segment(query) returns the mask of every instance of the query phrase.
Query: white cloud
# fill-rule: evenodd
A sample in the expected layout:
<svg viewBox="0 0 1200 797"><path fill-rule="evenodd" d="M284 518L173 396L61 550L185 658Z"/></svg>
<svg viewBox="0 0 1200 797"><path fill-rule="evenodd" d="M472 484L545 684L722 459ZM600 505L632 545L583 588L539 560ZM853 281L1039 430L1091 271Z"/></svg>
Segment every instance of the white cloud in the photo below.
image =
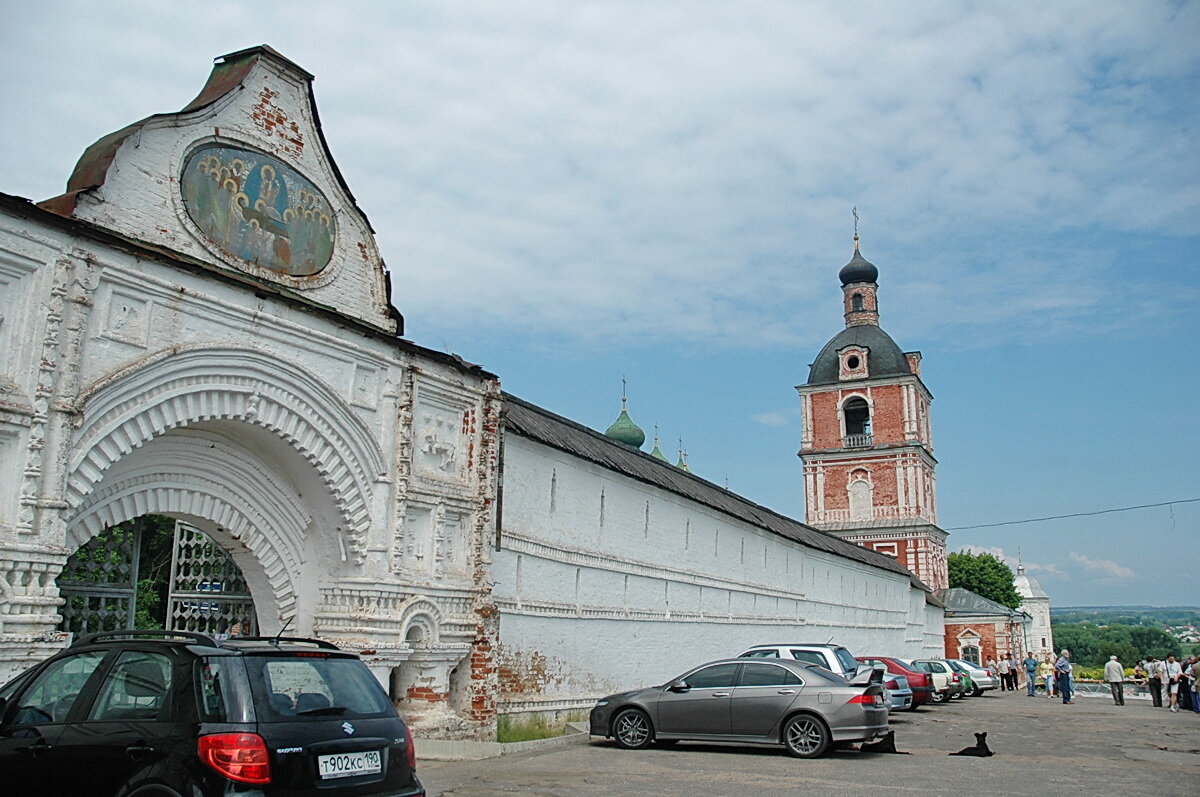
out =
<svg viewBox="0 0 1200 797"><path fill-rule="evenodd" d="M1028 571L1038 572L1065 578L1068 575L1059 566L1052 564L1042 564L1030 562L1025 562L1024 565Z"/></svg>
<svg viewBox="0 0 1200 797"><path fill-rule="evenodd" d="M795 408L761 413L750 416L753 422L772 427L781 427L793 425L797 416L799 415L799 409Z"/></svg>
<svg viewBox="0 0 1200 797"><path fill-rule="evenodd" d="M1115 561L1102 559L1094 559L1082 554L1072 552L1069 556L1071 560L1090 571L1097 572L1109 577L1121 579L1135 578L1136 574L1133 570Z"/></svg>
<svg viewBox="0 0 1200 797"><path fill-rule="evenodd" d="M1009 565L1015 572L1018 565L1022 565L1028 570L1058 576L1066 576L1065 572L1057 565L1036 563L1027 561L1006 553L1003 548L997 546L991 547L985 547L973 545L962 545L958 551L976 554L989 553Z"/></svg>
<svg viewBox="0 0 1200 797"><path fill-rule="evenodd" d="M1064 233L1107 228L1146 234L1188 231L1200 200L1192 87L1200 62L1194 39L1200 5L1067 3L1034 5L763 3L751 10L710 4L622 4L564 6L515 1L503 4L290 3L284 10L235 4L29 4L8 14L0 90L23 113L0 133L0 189L41 198L59 192L73 163L89 142L147 114L180 107L200 87L209 57L264 40L314 73L324 129L342 171L378 232L409 327L431 335L469 318L473 328L529 336L695 341L724 346L810 345L826 337L839 299L834 274L849 255L849 206L863 210L864 253L881 267L882 309L905 306L905 332L950 339L1039 339L1157 316L1171 296L1128 290L1103 246L1066 243ZM89 70L41 54L49 30L59 51L88 52ZM1046 291L1049 270L1072 291Z"/></svg>

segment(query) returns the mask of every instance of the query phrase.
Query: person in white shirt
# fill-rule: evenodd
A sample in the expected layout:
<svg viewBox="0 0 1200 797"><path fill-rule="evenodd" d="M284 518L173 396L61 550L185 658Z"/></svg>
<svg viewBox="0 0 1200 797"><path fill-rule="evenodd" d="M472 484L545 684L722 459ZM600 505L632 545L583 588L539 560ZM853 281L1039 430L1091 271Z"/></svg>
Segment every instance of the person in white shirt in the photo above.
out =
<svg viewBox="0 0 1200 797"><path fill-rule="evenodd" d="M1124 670L1120 663L1116 655L1112 655L1104 668L1104 679L1109 684L1111 692L1115 705L1121 706L1125 705L1123 692L1124 674Z"/></svg>
<svg viewBox="0 0 1200 797"><path fill-rule="evenodd" d="M1164 676L1167 683L1170 710L1173 712L1178 712L1178 706L1180 683L1182 679L1182 666L1176 659L1174 655L1169 655L1165 664L1165 669Z"/></svg>
<svg viewBox="0 0 1200 797"><path fill-rule="evenodd" d="M998 664L998 670L1000 678L1002 691L1007 691L1009 688L1009 681L1008 677L1009 673L1009 663L1007 657L1002 656Z"/></svg>

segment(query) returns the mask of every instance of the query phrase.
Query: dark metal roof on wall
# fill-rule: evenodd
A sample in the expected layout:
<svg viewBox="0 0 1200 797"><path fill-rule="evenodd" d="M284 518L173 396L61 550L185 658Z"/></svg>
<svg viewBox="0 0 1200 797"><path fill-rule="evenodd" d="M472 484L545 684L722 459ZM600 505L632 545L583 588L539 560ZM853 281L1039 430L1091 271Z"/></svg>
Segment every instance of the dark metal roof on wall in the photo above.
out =
<svg viewBox="0 0 1200 797"><path fill-rule="evenodd" d="M993 601L964 588L950 588L938 591L938 597L944 602L947 619L952 615L973 616L973 615L1009 617L1026 614L1019 609L1012 609L997 602Z"/></svg>
<svg viewBox="0 0 1200 797"><path fill-rule="evenodd" d="M851 345L868 349L868 378L908 375L912 373L907 359L892 338L880 327L870 324L849 326L837 334L823 347L810 367L808 385L835 383L839 381L839 351Z"/></svg>
<svg viewBox="0 0 1200 797"><path fill-rule="evenodd" d="M906 568L890 557L845 541L775 512L639 450L609 439L596 431L509 394L505 393L502 413L505 429L526 438L584 459L620 474L705 505L729 516L811 548L846 558L864 564L908 576L913 584L929 593L929 589ZM931 593L927 596L932 604L941 605Z"/></svg>

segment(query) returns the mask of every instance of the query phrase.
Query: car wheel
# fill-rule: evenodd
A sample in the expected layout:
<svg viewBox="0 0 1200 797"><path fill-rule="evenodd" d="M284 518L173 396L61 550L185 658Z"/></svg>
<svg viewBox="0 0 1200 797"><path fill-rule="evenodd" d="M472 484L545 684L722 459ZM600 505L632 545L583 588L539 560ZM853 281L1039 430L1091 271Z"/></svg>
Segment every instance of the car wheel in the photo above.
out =
<svg viewBox="0 0 1200 797"><path fill-rule="evenodd" d="M932 697L932 702L938 704L944 703L948 701L949 697L948 692L935 692Z"/></svg>
<svg viewBox="0 0 1200 797"><path fill-rule="evenodd" d="M626 749L644 749L654 740L650 720L645 713L637 709L625 709L618 713L613 721L613 737L619 747Z"/></svg>
<svg viewBox="0 0 1200 797"><path fill-rule="evenodd" d="M982 696L983 694L983 690L979 688L977 688L973 691L972 696L977 697Z"/></svg>
<svg viewBox="0 0 1200 797"><path fill-rule="evenodd" d="M817 758L824 754L830 745L831 735L824 722L814 716L806 715L796 715L786 723L783 730L783 740L788 753L793 756L803 758Z"/></svg>

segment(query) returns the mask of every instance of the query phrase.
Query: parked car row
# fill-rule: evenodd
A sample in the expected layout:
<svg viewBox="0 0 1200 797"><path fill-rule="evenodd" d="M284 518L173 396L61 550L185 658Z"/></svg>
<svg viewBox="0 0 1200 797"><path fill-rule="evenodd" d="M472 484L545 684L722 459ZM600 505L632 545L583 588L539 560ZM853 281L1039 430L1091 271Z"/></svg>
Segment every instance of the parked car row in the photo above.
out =
<svg viewBox="0 0 1200 797"><path fill-rule="evenodd" d="M998 681L990 671L962 660L924 659L911 660L885 656L855 657L844 647L832 644L791 643L754 645L736 658L704 663L663 684L610 695L599 700L590 715L590 734L611 739L623 749L641 749L653 744L670 745L682 740L763 743L782 746L790 755L805 758L820 757L833 745L869 741L887 734L889 711L911 710L923 704L944 702L996 688Z"/></svg>

